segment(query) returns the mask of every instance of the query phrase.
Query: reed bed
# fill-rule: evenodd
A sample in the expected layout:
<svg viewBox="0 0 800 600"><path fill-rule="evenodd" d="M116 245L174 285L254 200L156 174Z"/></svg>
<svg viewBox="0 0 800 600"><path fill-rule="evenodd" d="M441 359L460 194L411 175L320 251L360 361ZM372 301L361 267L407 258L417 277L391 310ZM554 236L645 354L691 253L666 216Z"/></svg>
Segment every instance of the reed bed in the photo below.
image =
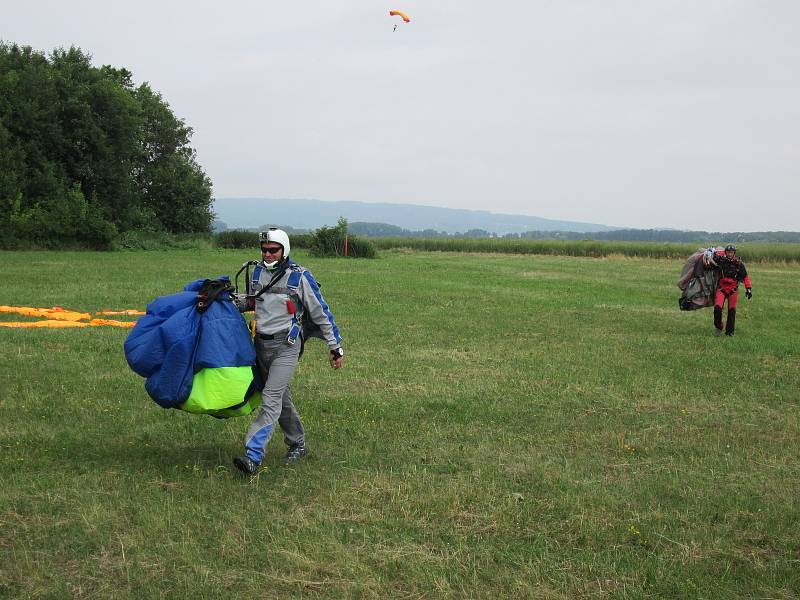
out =
<svg viewBox="0 0 800 600"><path fill-rule="evenodd" d="M519 254L588 257L599 258L613 256L621 256L639 258L653 258L676 259L685 258L703 245L696 243L673 243L572 240L529 240L498 238L478 238L474 239L386 237L370 238L379 250L410 249L424 251ZM774 262L795 263L800 262L800 244L756 243L739 245L740 255L744 260L752 262ZM706 246L726 244L725 240L709 240Z"/></svg>

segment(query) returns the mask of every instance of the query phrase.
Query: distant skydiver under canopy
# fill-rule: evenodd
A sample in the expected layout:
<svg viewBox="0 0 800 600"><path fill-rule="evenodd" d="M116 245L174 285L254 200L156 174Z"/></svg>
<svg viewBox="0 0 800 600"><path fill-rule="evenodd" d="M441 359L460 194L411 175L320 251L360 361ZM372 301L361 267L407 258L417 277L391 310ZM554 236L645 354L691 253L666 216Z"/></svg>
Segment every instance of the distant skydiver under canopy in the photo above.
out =
<svg viewBox="0 0 800 600"><path fill-rule="evenodd" d="M410 18L404 13L401 11L396 10L392 10L388 12L390 16L397 16L401 17L404 22L406 23L410 22ZM397 28L397 24L395 24L393 30L395 32Z"/></svg>

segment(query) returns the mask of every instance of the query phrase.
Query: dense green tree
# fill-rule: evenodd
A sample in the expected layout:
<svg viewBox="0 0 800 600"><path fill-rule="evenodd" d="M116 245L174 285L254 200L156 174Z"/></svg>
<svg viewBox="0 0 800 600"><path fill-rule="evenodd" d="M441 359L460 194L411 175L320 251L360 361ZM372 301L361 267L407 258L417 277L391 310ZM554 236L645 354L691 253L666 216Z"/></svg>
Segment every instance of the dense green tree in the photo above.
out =
<svg viewBox="0 0 800 600"><path fill-rule="evenodd" d="M90 56L75 48L55 50L48 56L29 47L0 43L0 247L12 247L18 244L75 244L107 247L116 234L138 229L176 233L209 231L211 222L211 183L196 162L194 151L189 144L192 130L173 114L168 104L146 84L134 87L130 70L92 66Z"/></svg>
<svg viewBox="0 0 800 600"><path fill-rule="evenodd" d="M348 233L348 222L344 217L340 217L335 227L324 226L311 233L310 248L313 255L320 256L347 256L355 258L373 258L377 255L374 244L368 240L353 236ZM347 247L347 254L344 253Z"/></svg>
<svg viewBox="0 0 800 600"><path fill-rule="evenodd" d="M140 169L135 177L143 196L143 204L155 226L176 233L203 231L210 230L213 215L211 211L211 183L196 162L194 150L188 144L193 131L181 120L176 118L160 95L152 90L144 83L134 93L142 112L143 122Z"/></svg>

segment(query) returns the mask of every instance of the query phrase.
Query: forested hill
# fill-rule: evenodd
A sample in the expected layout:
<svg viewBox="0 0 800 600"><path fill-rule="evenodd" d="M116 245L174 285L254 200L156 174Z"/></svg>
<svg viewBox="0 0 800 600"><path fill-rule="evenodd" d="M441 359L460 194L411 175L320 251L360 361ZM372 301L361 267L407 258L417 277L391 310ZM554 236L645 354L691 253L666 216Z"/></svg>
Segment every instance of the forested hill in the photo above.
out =
<svg viewBox="0 0 800 600"><path fill-rule="evenodd" d="M309 231L323 226L335 224L340 216L348 219L350 233L371 237L500 237L530 239L543 239L672 242L688 242L704 244L718 243L722 240L733 242L771 242L800 243L800 232L724 232L686 231L671 229L625 229L575 222L550 220L527 216L499 214L482 211L428 207L419 205L351 202L326 202L318 200L288 200L257 198L223 198L216 201L213 207L217 215L216 229L243 229L260 230L269 226L280 226L292 232Z"/></svg>
<svg viewBox="0 0 800 600"><path fill-rule="evenodd" d="M324 201L309 199L219 198L213 203L217 219L230 228L253 228L265 223L288 226L298 229L312 229L335 224L340 216L350 221L385 223L411 230L422 230L427 229L452 233L480 229L501 234L540 230L554 230L578 232L607 231L614 228L604 225L547 219L523 215L500 214L487 211L445 208L406 204L370 203L350 201Z"/></svg>

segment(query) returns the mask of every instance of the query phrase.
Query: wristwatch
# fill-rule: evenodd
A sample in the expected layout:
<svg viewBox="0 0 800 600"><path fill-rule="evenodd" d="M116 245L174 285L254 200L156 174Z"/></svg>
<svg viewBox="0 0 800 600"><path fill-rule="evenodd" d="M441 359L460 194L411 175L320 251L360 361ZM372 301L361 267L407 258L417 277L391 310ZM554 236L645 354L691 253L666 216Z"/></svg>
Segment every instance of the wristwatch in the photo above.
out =
<svg viewBox="0 0 800 600"><path fill-rule="evenodd" d="M343 348L339 347L338 348L332 349L330 351L331 355L336 359L341 358L344 356L344 352Z"/></svg>

